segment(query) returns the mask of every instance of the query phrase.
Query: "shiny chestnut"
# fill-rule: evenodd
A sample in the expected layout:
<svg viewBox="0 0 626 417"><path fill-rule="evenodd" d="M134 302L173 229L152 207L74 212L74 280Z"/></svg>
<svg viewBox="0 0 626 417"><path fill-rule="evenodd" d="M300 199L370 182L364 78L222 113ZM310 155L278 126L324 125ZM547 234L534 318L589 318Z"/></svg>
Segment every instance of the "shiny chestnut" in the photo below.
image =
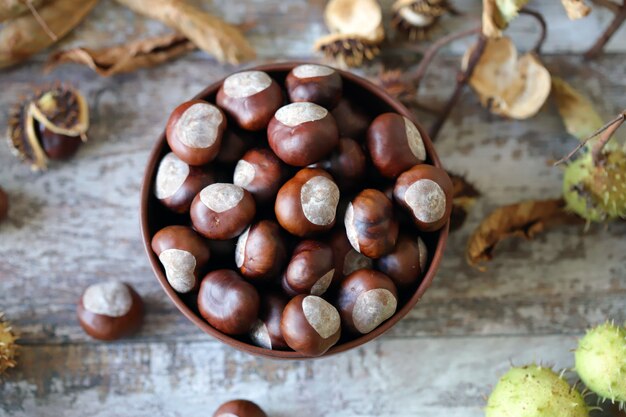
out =
<svg viewBox="0 0 626 417"><path fill-rule="evenodd" d="M333 256L333 252L330 246L322 242L311 240L304 240L298 244L294 250L291 258L283 275L283 286L289 293L296 294L309 294L320 296L325 293L330 286L334 276L335 268Z"/></svg>
<svg viewBox="0 0 626 417"><path fill-rule="evenodd" d="M229 401L223 404L217 409L213 415L213 417L267 417L267 415L256 403L246 400L238 399Z"/></svg>
<svg viewBox="0 0 626 417"><path fill-rule="evenodd" d="M414 123L406 117L396 113L384 113L374 119L367 132L367 144L373 164L382 175L388 178L394 178L409 168L426 160L426 152L421 133Z"/></svg>
<svg viewBox="0 0 626 417"><path fill-rule="evenodd" d="M361 108L352 100L343 98L331 112L336 121L338 128L341 137L349 137L360 141L364 137L371 121L371 119L362 108Z"/></svg>
<svg viewBox="0 0 626 417"><path fill-rule="evenodd" d="M288 95L291 102L310 102L315 103L327 109L331 109L336 106L342 94L342 80L340 75L334 69L327 66L312 64L303 64L292 69L287 76L285 83Z"/></svg>
<svg viewBox="0 0 626 417"><path fill-rule="evenodd" d="M231 75L225 79L217 94L216 101L219 106L234 119L241 128L251 131L257 131L265 129L277 110L283 103L283 98L281 88L267 73L260 71L244 71Z"/></svg>
<svg viewBox="0 0 626 417"><path fill-rule="evenodd" d="M410 212L418 229L425 231L432 231L437 230L444 226L451 216L453 193L453 185L445 170L429 165L421 164L410 169L399 176L394 187L394 197L398 203Z"/></svg>
<svg viewBox="0 0 626 417"><path fill-rule="evenodd" d="M245 153L242 158L238 161L234 171L233 179L233 183L250 192L259 204L265 203L274 199L278 190L282 186L285 173L284 166L280 159L269 149L252 149Z"/></svg>
<svg viewBox="0 0 626 417"><path fill-rule="evenodd" d="M190 165L203 165L213 160L219 152L223 134L227 125L227 121L223 112L214 105L202 100L191 100L180 105L173 111L167 123L166 132L167 143L175 154L183 161Z"/></svg>
<svg viewBox="0 0 626 417"><path fill-rule="evenodd" d="M381 191L373 189L366 189L357 195L348 206L344 219L346 234L353 248L358 252L370 258L378 258L392 251L396 244L398 233L398 224L394 217L392 202Z"/></svg>
<svg viewBox="0 0 626 417"><path fill-rule="evenodd" d="M333 280L334 283L340 282L345 277L349 275L353 272L360 269L371 269L373 266L373 260L356 251L349 242L345 230L342 228L334 233L330 240L330 245L333 251L333 257L335 265L335 274Z"/></svg>
<svg viewBox="0 0 626 417"><path fill-rule="evenodd" d="M285 244L282 236L280 227L274 221L266 220L261 220L247 228L240 236L238 240L235 252L235 258L236 264L243 276L252 279L263 279L276 277L282 269L286 260L287 254Z"/></svg>
<svg viewBox="0 0 626 417"><path fill-rule="evenodd" d="M305 236L329 230L334 226L336 219L336 212L340 196L340 191L330 175L325 170L305 168L301 170L281 187L277 195L275 203L275 212L277 220L283 228L292 234L299 236Z"/></svg>
<svg viewBox="0 0 626 417"><path fill-rule="evenodd" d="M339 135L334 117L324 108L314 103L306 102L297 102L281 107L270 121L267 131L268 142L271 148L278 157L287 164L301 167L316 163L328 155L338 145Z"/></svg>
<svg viewBox="0 0 626 417"><path fill-rule="evenodd" d="M109 341L129 336L137 332L143 323L144 308L142 299L129 284L116 281L110 281L91 285L85 290L80 299L77 308L77 314L80 325L87 334L96 339Z"/></svg>
<svg viewBox="0 0 626 417"><path fill-rule="evenodd" d="M162 229L154 235L151 243L152 249L158 257L165 270L167 280L175 291L186 294L196 288L199 281L199 275L209 262L210 256L210 250L208 242L189 227L177 225L171 225Z"/></svg>
<svg viewBox="0 0 626 417"><path fill-rule="evenodd" d="M217 156L214 161L218 162L228 164L237 162L245 153L249 149L254 145L254 138L250 138L245 135L243 131L233 129L233 127L229 127L224 133L221 146Z"/></svg>
<svg viewBox="0 0 626 417"><path fill-rule="evenodd" d="M277 350L284 350L288 349L280 328L280 323L283 311L289 300L282 294L273 292L269 292L264 294L261 300L261 306L259 318L250 331L249 336L252 342L256 345L266 349Z"/></svg>
<svg viewBox="0 0 626 417"><path fill-rule="evenodd" d="M225 240L233 238L241 234L252 221L256 212L255 202L251 194L247 191L233 184L217 183L205 187L193 200L190 211L190 216L194 229L205 237L210 239Z"/></svg>
<svg viewBox="0 0 626 417"><path fill-rule="evenodd" d="M364 334L371 332L383 322L393 316L397 307L397 290L392 280L381 272L365 269L361 269L349 275L341 284L338 295L337 304L342 320L342 324L348 331Z"/></svg>
<svg viewBox="0 0 626 417"><path fill-rule="evenodd" d="M366 169L366 156L360 144L354 140L349 138L340 138L338 147L332 152L329 158L312 166L328 170L341 188L350 188L360 184L365 175Z"/></svg>
<svg viewBox="0 0 626 417"><path fill-rule="evenodd" d="M336 308L326 301L318 296L301 294L291 299L283 311L281 322L281 330L288 347L306 356L320 356L337 343L341 334L341 321L340 316Z"/></svg>
<svg viewBox="0 0 626 417"><path fill-rule="evenodd" d="M209 324L225 334L234 335L247 334L256 322L259 313L260 303L260 297L255 287L246 281L234 271L226 269L222 269L211 272L204 277L200 285L197 300L198 307L200 314Z"/></svg>
<svg viewBox="0 0 626 417"><path fill-rule="evenodd" d="M377 264L378 269L394 281L398 289L405 289L410 287L416 283L425 274L428 258L428 251L426 245L420 237L405 235L399 236L396 246L392 252L378 259Z"/></svg>

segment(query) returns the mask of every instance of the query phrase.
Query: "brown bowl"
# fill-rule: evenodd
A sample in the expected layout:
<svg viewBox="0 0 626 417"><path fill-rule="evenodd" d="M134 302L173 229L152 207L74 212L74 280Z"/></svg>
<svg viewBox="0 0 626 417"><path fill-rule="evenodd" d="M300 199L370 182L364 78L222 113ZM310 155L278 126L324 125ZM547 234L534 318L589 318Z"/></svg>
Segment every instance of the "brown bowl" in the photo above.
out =
<svg viewBox="0 0 626 417"><path fill-rule="evenodd" d="M171 222L166 222L165 218L175 216L167 213L153 195L153 185L159 161L169 151L164 131L158 139L149 157L142 185L141 194L140 214L143 243L155 275L166 293L179 310L191 321L206 333L235 348L248 353L264 357L280 359L312 359L297 352L264 349L225 334L210 326L190 305L194 303L188 296L179 294L172 289L167 280L159 260L151 248L151 239L158 230ZM449 231L449 221L443 228L436 232L423 236L431 257L429 266L414 294L406 298L401 306L391 318L369 333L345 342L341 340L326 353L322 357L340 353L364 344L382 335L408 314L420 299L431 284L442 258ZM343 78L345 96L360 98L359 102L368 103L368 111L373 115L385 112L396 112L405 116L413 121L421 132L430 163L441 168L441 163L427 134L414 117L404 106L381 89L368 81L348 72L337 70ZM268 72L273 78L282 82L290 70L301 63L292 62L266 65L251 68ZM223 80L211 85L193 98L214 102L215 96Z"/></svg>

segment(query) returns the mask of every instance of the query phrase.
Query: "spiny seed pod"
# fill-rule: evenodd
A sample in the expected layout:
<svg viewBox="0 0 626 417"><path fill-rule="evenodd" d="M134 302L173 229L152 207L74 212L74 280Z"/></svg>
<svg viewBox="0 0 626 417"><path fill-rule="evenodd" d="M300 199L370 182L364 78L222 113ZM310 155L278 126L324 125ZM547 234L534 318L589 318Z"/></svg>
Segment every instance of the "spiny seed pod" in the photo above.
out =
<svg viewBox="0 0 626 417"><path fill-rule="evenodd" d="M429 38L431 32L436 27L440 17L451 10L448 0L397 0L392 7L392 24L396 29L407 37L410 41L421 41Z"/></svg>
<svg viewBox="0 0 626 417"><path fill-rule="evenodd" d="M48 159L66 159L74 155L81 143L86 140L86 135L89 125L89 112L87 103L79 91L70 86L64 85L59 85L37 91L30 97L26 98L13 109L9 117L8 140L10 146L16 155L25 162L30 164L33 171L46 170Z"/></svg>
<svg viewBox="0 0 626 417"><path fill-rule="evenodd" d="M619 327L607 322L592 329L580 340L575 353L575 367L578 374L585 385L603 399L613 402L619 402L622 409L626 404L626 327Z"/></svg>
<svg viewBox="0 0 626 417"><path fill-rule="evenodd" d="M16 364L15 358L16 354L16 346L15 342L17 338L10 324L3 319L3 314L0 312L0 376L9 368L13 368Z"/></svg>
<svg viewBox="0 0 626 417"><path fill-rule="evenodd" d="M489 397L485 417L589 417L589 412L581 394L566 381L551 369L535 365L530 365L522 367L513 367L500 379Z"/></svg>
<svg viewBox="0 0 626 417"><path fill-rule="evenodd" d="M626 217L626 162L626 153L621 150L610 150L602 156L598 163L594 163L591 153L586 154L568 165L564 172L563 195L569 209L590 222L601 222Z"/></svg>

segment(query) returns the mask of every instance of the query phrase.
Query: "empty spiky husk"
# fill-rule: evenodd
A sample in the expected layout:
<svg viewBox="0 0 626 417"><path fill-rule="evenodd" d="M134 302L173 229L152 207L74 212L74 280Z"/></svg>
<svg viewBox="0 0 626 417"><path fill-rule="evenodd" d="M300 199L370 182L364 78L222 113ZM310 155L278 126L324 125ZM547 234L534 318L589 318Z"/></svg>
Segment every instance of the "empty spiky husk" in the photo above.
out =
<svg viewBox="0 0 626 417"><path fill-rule="evenodd" d="M433 30L437 27L440 17L451 11L451 6L447 0L397 0L392 7L392 24L396 29L410 40L415 41L419 41L428 39Z"/></svg>
<svg viewBox="0 0 626 417"><path fill-rule="evenodd" d="M356 67L361 65L366 61L371 60L380 53L379 44L366 39L353 36L349 36L338 34L334 34L323 37L316 42L315 49L322 52L326 57L335 61L341 65L352 67Z"/></svg>

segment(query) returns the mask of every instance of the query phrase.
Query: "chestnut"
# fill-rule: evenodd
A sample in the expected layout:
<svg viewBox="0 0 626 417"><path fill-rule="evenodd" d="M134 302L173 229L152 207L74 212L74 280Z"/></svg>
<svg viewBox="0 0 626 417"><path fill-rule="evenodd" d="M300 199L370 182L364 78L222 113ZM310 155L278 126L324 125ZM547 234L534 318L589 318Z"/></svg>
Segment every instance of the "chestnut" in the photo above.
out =
<svg viewBox="0 0 626 417"><path fill-rule="evenodd" d="M249 192L233 184L217 183L206 187L198 193L192 202L190 212L191 221L195 230L208 239L226 240L235 237L241 234L253 219L256 212L254 199Z"/></svg>
<svg viewBox="0 0 626 417"><path fill-rule="evenodd" d="M398 113L384 113L374 119L367 132L367 144L373 164L383 177L393 178L415 165L424 162L426 158L426 152L421 133L412 121Z"/></svg>
<svg viewBox="0 0 626 417"><path fill-rule="evenodd" d="M392 252L378 259L377 264L378 269L392 279L398 289L405 289L414 285L425 272L428 259L428 251L426 245L420 237L404 235L400 235L397 242L396 246Z"/></svg>
<svg viewBox="0 0 626 417"><path fill-rule="evenodd" d="M273 221L267 220L263 220L252 225L241 234L238 240L235 252L235 258L236 264L240 271L246 278L255 279L271 278L277 276L283 267L287 256L285 244L281 236L280 227Z"/></svg>
<svg viewBox="0 0 626 417"><path fill-rule="evenodd" d="M403 173L399 176L394 187L394 197L398 203L410 212L418 229L424 231L432 231L437 230L444 226L450 217L452 208L453 194L453 185L445 170L429 165L418 165Z"/></svg>
<svg viewBox="0 0 626 417"><path fill-rule="evenodd" d="M205 167L190 166L184 162L171 151L163 157L159 164L156 176L154 188L154 193L157 199L167 208L177 213L184 213L188 212L194 197L205 187L214 182L214 177Z"/></svg>
<svg viewBox="0 0 626 417"><path fill-rule="evenodd" d="M327 66L312 64L303 64L292 69L287 76L285 83L288 95L291 102L310 102L315 103L327 109L331 109L337 105L342 93L342 79L338 72Z"/></svg>
<svg viewBox="0 0 626 417"><path fill-rule="evenodd" d="M394 314L397 307L397 290L392 280L381 272L368 269L361 269L349 275L341 284L337 300L337 304L342 320L342 325L351 332L357 332L363 334L369 333Z"/></svg>
<svg viewBox="0 0 626 417"><path fill-rule="evenodd" d="M260 71L244 71L231 75L225 79L217 94L216 104L232 117L241 128L251 131L257 131L265 129L276 111L283 104L283 98L281 88L267 73Z"/></svg>
<svg viewBox="0 0 626 417"><path fill-rule="evenodd" d="M132 335L138 331L143 322L144 307L142 299L129 284L116 281L110 281L90 285L83 293L77 306L77 315L80 325L87 334L96 339L109 341Z"/></svg>
<svg viewBox="0 0 626 417"><path fill-rule="evenodd" d="M71 136L56 132L50 129L44 124L35 121L35 129L37 130L41 145L47 157L54 160L65 160L70 158L77 152L83 141L80 136Z"/></svg>
<svg viewBox="0 0 626 417"><path fill-rule="evenodd" d="M234 271L226 269L222 269L211 272L205 276L201 282L197 299L197 303L200 314L211 326L226 334L233 335L239 335L248 333L257 320L260 306L260 297L255 287L246 281Z"/></svg>
<svg viewBox="0 0 626 417"><path fill-rule="evenodd" d="M237 162L253 144L253 138L249 138L244 135L242 131L233 129L231 126L224 133L221 146L217 156L214 161L218 162L228 164Z"/></svg>
<svg viewBox="0 0 626 417"><path fill-rule="evenodd" d="M283 277L284 282L283 286L297 294L309 294L320 296L325 293L331 284L335 272L333 254L331 247L324 243L312 240L304 240L297 245L293 253Z"/></svg>
<svg viewBox="0 0 626 417"><path fill-rule="evenodd" d="M268 125L267 134L269 146L282 161L290 165L303 167L315 163L327 156L338 145L339 135L336 123L333 116L324 108L314 103L306 102L297 102L281 107L275 114Z"/></svg>
<svg viewBox="0 0 626 417"><path fill-rule="evenodd" d="M370 258L378 258L392 251L396 244L398 233L398 224L394 217L392 203L381 191L373 189L366 189L357 195L348 206L344 218L347 237L355 250Z"/></svg>
<svg viewBox="0 0 626 417"><path fill-rule="evenodd" d="M175 154L183 161L190 165L203 165L213 160L218 155L222 139L227 123L226 117L219 108L203 100L191 100L180 105L172 112L167 123L166 132L167 143Z"/></svg>
<svg viewBox="0 0 626 417"><path fill-rule="evenodd" d="M9 199L7 194L1 187L0 190L0 223L8 217L9 205Z"/></svg>
<svg viewBox="0 0 626 417"><path fill-rule="evenodd" d="M284 350L288 348L281 331L280 326L281 317L288 300L284 295L278 293L270 292L265 294L261 300L261 306L259 318L251 330L249 334L251 341L256 345L266 349L279 350Z"/></svg>
<svg viewBox="0 0 626 417"><path fill-rule="evenodd" d="M213 417L267 417L267 414L256 404L247 400L238 399L229 401L223 404L217 409L213 415Z"/></svg>
<svg viewBox="0 0 626 417"><path fill-rule="evenodd" d="M186 293L196 288L198 281L198 275L207 264L210 258L210 250L208 242L201 237L189 227L177 225L171 225L162 229L153 236L151 244L152 249L158 257L165 270L167 280L175 291L182 293Z"/></svg>
<svg viewBox="0 0 626 417"><path fill-rule="evenodd" d="M341 188L351 188L358 184L364 177L366 170L366 159L365 154L360 144L351 138L340 138L338 147L334 150L329 159L311 166L326 169L331 173Z"/></svg>
<svg viewBox="0 0 626 417"><path fill-rule="evenodd" d="M336 219L336 211L340 196L339 189L330 175L325 170L306 168L301 170L281 187L277 195L275 203L275 212L277 220L284 229L297 236L304 236L329 230L334 226Z"/></svg>
<svg viewBox="0 0 626 417"><path fill-rule="evenodd" d="M343 98L331 112L336 121L340 136L353 138L357 140L361 140L365 134L370 124L371 119L354 101Z"/></svg>
<svg viewBox="0 0 626 417"><path fill-rule="evenodd" d="M274 199L283 182L284 174L284 166L280 159L269 149L252 149L245 153L235 167L233 183L249 191L253 196L257 203L264 203Z"/></svg>
<svg viewBox="0 0 626 417"><path fill-rule="evenodd" d="M291 299L284 309L281 320L281 331L288 346L295 351L307 356L321 356L339 340L341 333L341 320L337 309L325 300L317 296L300 294Z"/></svg>
<svg viewBox="0 0 626 417"><path fill-rule="evenodd" d="M360 269L371 269L373 266L373 260L354 250L347 237L344 229L342 228L334 233L330 241L330 244L333 251L333 257L335 265L335 275L332 282L339 282L341 277L349 276L353 272Z"/></svg>

